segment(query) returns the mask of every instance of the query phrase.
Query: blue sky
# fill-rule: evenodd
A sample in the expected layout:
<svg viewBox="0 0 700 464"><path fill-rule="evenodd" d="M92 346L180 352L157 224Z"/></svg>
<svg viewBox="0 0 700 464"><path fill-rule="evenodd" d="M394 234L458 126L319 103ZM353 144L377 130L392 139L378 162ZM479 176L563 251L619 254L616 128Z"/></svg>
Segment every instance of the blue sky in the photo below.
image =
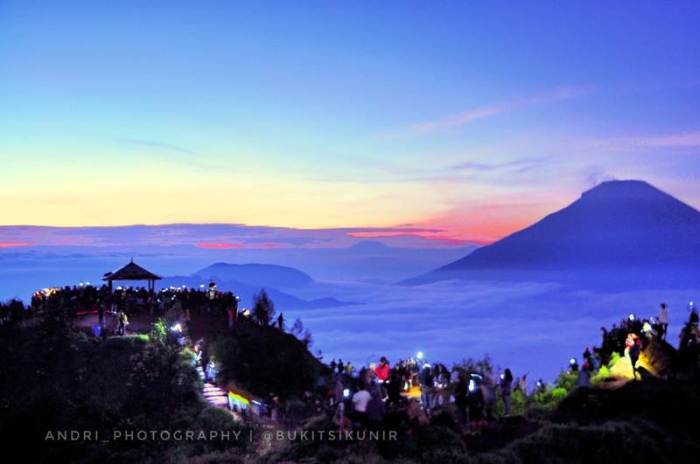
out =
<svg viewBox="0 0 700 464"><path fill-rule="evenodd" d="M490 241L572 201L581 191L606 178L643 178L695 205L700 205L697 159L700 151L700 6L699 2L436 2L113 2L0 1L0 136L0 216L3 224L97 225L182 222L224 222L301 227L384 227L410 225L445 229L439 236Z"/></svg>

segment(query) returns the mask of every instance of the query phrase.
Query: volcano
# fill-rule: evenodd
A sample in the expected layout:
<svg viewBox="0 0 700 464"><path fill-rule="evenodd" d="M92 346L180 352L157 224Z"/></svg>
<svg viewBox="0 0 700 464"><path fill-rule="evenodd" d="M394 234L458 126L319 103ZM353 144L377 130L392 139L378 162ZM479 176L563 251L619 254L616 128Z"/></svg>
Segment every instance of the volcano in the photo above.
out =
<svg viewBox="0 0 700 464"><path fill-rule="evenodd" d="M414 284L454 278L467 279L524 280L584 280L590 282L600 277L618 282L645 284L656 279L686 284L700 281L700 212L685 203L643 181L633 180L604 182L582 194L580 198L568 206L545 217L536 223L432 272L408 281Z"/></svg>

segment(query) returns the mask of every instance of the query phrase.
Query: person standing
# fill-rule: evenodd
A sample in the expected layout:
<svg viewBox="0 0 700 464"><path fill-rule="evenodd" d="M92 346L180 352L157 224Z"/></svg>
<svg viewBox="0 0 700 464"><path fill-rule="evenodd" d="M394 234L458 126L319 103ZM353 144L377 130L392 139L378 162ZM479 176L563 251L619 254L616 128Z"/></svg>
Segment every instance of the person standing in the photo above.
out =
<svg viewBox="0 0 700 464"><path fill-rule="evenodd" d="M579 366L577 361L576 358L571 358L569 362L569 372L572 373L577 373L579 370Z"/></svg>
<svg viewBox="0 0 700 464"><path fill-rule="evenodd" d="M386 357L382 356L379 364L375 367L374 371L379 382L382 383L386 382L389 378L390 372L390 366L388 361Z"/></svg>
<svg viewBox="0 0 700 464"><path fill-rule="evenodd" d="M636 366L640 355L641 349L641 342L638 337L634 333L630 333L627 338L625 344L627 349L631 364L633 375L633 377L636 381L637 375L637 370Z"/></svg>
<svg viewBox="0 0 700 464"><path fill-rule="evenodd" d="M484 400L484 408L485 418L490 421L493 420L496 401L496 386L494 383L492 378L486 375L478 387Z"/></svg>
<svg viewBox="0 0 700 464"><path fill-rule="evenodd" d="M467 421L468 390L468 386L466 373L463 372L459 373L457 382L455 386L454 392L455 404L457 411L460 424L465 425Z"/></svg>
<svg viewBox="0 0 700 464"><path fill-rule="evenodd" d="M278 330L283 331L284 331L284 323L285 321L283 313L280 313L277 319L277 326Z"/></svg>
<svg viewBox="0 0 700 464"><path fill-rule="evenodd" d="M228 328L232 330L235 326L235 321L237 317L237 312L234 308L233 305L229 305L227 309Z"/></svg>
<svg viewBox="0 0 700 464"><path fill-rule="evenodd" d="M584 389L590 387L590 379L593 368L591 363L590 358L585 360L582 367L579 371L578 375L577 386Z"/></svg>
<svg viewBox="0 0 700 464"><path fill-rule="evenodd" d="M372 392L370 401L368 402L366 411L368 423L370 430L380 430L385 414L386 410L380 389L381 388L375 387Z"/></svg>
<svg viewBox="0 0 700 464"><path fill-rule="evenodd" d="M105 303L101 301L98 301L98 321L100 328L101 332L103 329L104 331L105 308Z"/></svg>
<svg viewBox="0 0 700 464"><path fill-rule="evenodd" d="M362 383L359 390L352 396L353 414L353 418L363 429L367 424L367 407L372 397L365 387L364 383Z"/></svg>
<svg viewBox="0 0 700 464"><path fill-rule="evenodd" d="M420 374L419 378L421 391L421 402L424 409L426 413L429 413L432 407L432 397L434 389L434 379L431 366L426 363L423 367Z"/></svg>
<svg viewBox="0 0 700 464"><path fill-rule="evenodd" d="M509 416L511 409L511 393L513 378L512 371L507 367L504 372L501 376L501 380L500 385L501 395L504 405L504 414Z"/></svg>
<svg viewBox="0 0 700 464"><path fill-rule="evenodd" d="M690 312L689 321L690 324L697 327L700 320L697 309L692 301L690 301L688 307Z"/></svg>
<svg viewBox="0 0 700 464"><path fill-rule="evenodd" d="M586 362L584 361L590 360L591 356L591 352L588 346L586 348L582 356L584 363Z"/></svg>
<svg viewBox="0 0 700 464"><path fill-rule="evenodd" d="M391 370L389 363L386 357L382 356L380 359L380 363L375 367L374 372L376 379L380 386L380 390L382 398L387 397L387 382L389 381Z"/></svg>
<svg viewBox="0 0 700 464"><path fill-rule="evenodd" d="M391 374L389 383L387 387L387 392L388 400L390 404L397 405L401 403L401 396L403 379L399 371L394 369Z"/></svg>
<svg viewBox="0 0 700 464"><path fill-rule="evenodd" d="M470 379L469 384L469 420L472 422L478 422L483 420L484 416L484 410L485 402L483 392L474 379Z"/></svg>
<svg viewBox="0 0 700 464"><path fill-rule="evenodd" d="M660 340L665 340L666 335L669 321L669 314L668 307L666 303L661 303L660 307L660 311L658 319L659 332L658 336Z"/></svg>
<svg viewBox="0 0 700 464"><path fill-rule="evenodd" d="M519 378L518 384L517 386L518 390L522 392L523 394L527 396L528 385L527 380L527 373Z"/></svg>
<svg viewBox="0 0 700 464"><path fill-rule="evenodd" d="M117 334L121 336L125 335L126 327L128 324L128 318L126 314L123 310L120 310L118 314L118 325Z"/></svg>

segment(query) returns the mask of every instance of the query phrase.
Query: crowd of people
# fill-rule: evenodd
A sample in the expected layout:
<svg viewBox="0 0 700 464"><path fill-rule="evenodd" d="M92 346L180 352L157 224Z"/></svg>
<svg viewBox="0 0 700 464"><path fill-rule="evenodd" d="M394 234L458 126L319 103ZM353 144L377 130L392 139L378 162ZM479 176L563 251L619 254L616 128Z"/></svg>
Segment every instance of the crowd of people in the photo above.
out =
<svg viewBox="0 0 700 464"><path fill-rule="evenodd" d="M647 349L654 342L666 342L669 322L669 306L661 302L658 315L647 318L638 318L635 314L631 314L618 324L613 324L611 331L601 327L602 337L602 343L600 348L595 348L590 360L595 363L607 363L613 353L621 353L629 357L634 379L639 375L639 368L638 363L641 353ZM698 311L692 300L687 306L688 318L681 331L679 338L678 359L691 358L700 352L700 332L698 328ZM690 362L690 367L696 367L697 362Z"/></svg>
<svg viewBox="0 0 700 464"><path fill-rule="evenodd" d="M400 406L429 417L436 410L449 405L456 413L458 420L464 424L477 424L494 419L497 397L501 400L503 414L508 415L512 410L512 392L519 391L526 395L548 392L548 385L539 379L530 391L526 374L516 379L509 368L505 369L496 377L489 372L466 370L458 365L450 369L441 363L428 363L419 352L417 357L399 361L392 366L386 357L381 357L379 361L357 369L349 362L332 360L329 364L332 373L333 385L328 394L328 403L342 427L377 428L382 421L387 409ZM667 335L669 319L668 304L662 303L656 316L643 319L631 314L609 330L602 328L602 342L600 347L585 348L580 362L575 358L570 359L567 373L576 375L576 386L585 389L591 386L591 377L610 362L615 353L629 359L634 380L640 377L639 358L651 343L664 343ZM700 331L698 327L698 311L692 302L688 306L689 318L681 333L679 354L693 350L695 362L697 366L700 343Z"/></svg>
<svg viewBox="0 0 700 464"><path fill-rule="evenodd" d="M114 312L123 311L130 315L140 312L147 312L151 314L162 315L169 309L175 307L185 308L193 313L219 311L225 311L232 307L237 307L238 298L231 292L223 292L218 290L215 283L211 282L208 287L202 285L199 289L191 288L185 286L164 288L159 291L151 291L142 287L119 286L113 289L106 285L98 287L86 283L77 285L39 290L32 295L31 308L38 311L53 307L68 308L78 313L88 311L95 311L101 308Z"/></svg>
<svg viewBox="0 0 700 464"><path fill-rule="evenodd" d="M503 402L505 415L511 412L511 392L515 389L527 389L525 377L516 382L509 368L505 369L498 379L493 379L488 372L470 372L459 366L449 369L442 363L429 363L420 352L418 357L399 361L392 366L386 357L381 357L378 363L372 363L357 370L351 364L333 360L329 365L332 372L333 385L328 394L328 404L334 412L336 421L344 428L351 427L373 429L380 427L386 413L390 408L405 408L413 416L427 418L438 410L454 405L461 424L476 423L493 419L495 415L496 395L500 396Z"/></svg>
<svg viewBox="0 0 700 464"><path fill-rule="evenodd" d="M84 283L78 285L55 288L48 288L34 292L28 311L38 314L53 310L61 310L74 317L93 313L98 315L98 326L103 333L107 323L106 319L112 317L116 322L115 333L122 336L126 333L130 317L139 314L147 314L153 317L163 317L170 311L174 312L176 318L186 324L190 322L193 314L212 313L227 314L229 327L233 327L239 315L238 306L239 298L231 292L222 292L216 288L216 284L212 282L207 286L202 286L198 289L190 288L185 286L164 288L159 291L150 291L142 287L117 287L113 289L106 285L99 287Z"/></svg>

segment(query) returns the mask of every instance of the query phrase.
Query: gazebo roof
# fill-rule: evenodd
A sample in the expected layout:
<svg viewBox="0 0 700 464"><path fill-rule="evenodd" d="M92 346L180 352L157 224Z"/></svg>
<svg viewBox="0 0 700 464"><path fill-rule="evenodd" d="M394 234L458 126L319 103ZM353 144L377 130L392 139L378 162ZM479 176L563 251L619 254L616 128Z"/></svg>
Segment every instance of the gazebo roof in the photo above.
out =
<svg viewBox="0 0 700 464"><path fill-rule="evenodd" d="M132 260L129 264L115 271L104 274L103 280L107 281L124 280L160 280L161 277L147 270L136 264Z"/></svg>

